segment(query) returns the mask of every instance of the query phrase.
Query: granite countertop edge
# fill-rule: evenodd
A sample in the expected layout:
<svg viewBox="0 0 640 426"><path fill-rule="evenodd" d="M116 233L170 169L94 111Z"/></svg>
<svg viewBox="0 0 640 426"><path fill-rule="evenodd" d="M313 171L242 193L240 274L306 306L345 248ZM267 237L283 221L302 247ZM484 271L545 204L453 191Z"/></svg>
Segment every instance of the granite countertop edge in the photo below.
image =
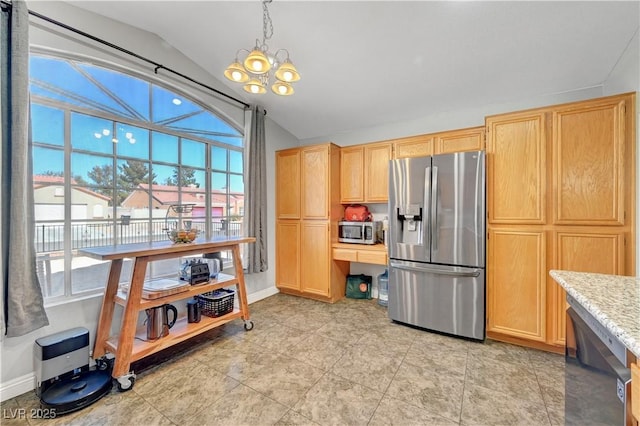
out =
<svg viewBox="0 0 640 426"><path fill-rule="evenodd" d="M636 357L640 358L640 341L615 320L611 318L611 313L607 312L608 306L600 306L592 300L586 295L577 290L572 283L568 281L566 275L575 274L579 274L569 271L550 270L549 274L556 282L564 288L566 292L570 295L598 320L602 325L622 342ZM636 278L610 275L581 273L584 277L591 276L595 279L625 282L631 281L636 282ZM640 324L640 312L636 317Z"/></svg>

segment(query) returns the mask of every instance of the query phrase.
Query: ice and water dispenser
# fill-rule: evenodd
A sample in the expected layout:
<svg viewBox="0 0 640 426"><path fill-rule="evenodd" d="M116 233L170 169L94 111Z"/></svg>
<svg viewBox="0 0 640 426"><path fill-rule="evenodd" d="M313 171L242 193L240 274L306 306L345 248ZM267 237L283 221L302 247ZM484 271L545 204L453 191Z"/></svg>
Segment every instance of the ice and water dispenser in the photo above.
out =
<svg viewBox="0 0 640 426"><path fill-rule="evenodd" d="M393 241L400 243L418 244L421 245L423 236L423 210L421 206L417 204L409 204L397 208L397 217L399 233L398 237L398 241Z"/></svg>

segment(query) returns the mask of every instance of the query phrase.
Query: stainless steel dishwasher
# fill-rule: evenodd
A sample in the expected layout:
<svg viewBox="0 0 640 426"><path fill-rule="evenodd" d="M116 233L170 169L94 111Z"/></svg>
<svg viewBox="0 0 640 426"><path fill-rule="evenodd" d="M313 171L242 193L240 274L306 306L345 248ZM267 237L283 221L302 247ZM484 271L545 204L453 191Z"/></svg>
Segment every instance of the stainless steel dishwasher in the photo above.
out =
<svg viewBox="0 0 640 426"><path fill-rule="evenodd" d="M625 425L627 400L630 395L631 374L627 366L626 347L590 313L572 297L567 294L567 301L570 306L567 312L567 348L565 358L565 425L605 425L610 426ZM570 335L575 335L575 345L570 342Z"/></svg>

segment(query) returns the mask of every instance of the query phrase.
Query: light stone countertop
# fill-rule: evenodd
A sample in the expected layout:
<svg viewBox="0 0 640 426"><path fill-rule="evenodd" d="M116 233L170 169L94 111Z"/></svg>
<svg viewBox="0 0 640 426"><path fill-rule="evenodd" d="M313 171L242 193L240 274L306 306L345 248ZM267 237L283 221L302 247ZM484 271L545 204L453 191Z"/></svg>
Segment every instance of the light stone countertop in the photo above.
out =
<svg viewBox="0 0 640 426"><path fill-rule="evenodd" d="M640 278L633 277L555 270L550 270L550 276L584 307L605 327L617 337L636 357L640 358Z"/></svg>

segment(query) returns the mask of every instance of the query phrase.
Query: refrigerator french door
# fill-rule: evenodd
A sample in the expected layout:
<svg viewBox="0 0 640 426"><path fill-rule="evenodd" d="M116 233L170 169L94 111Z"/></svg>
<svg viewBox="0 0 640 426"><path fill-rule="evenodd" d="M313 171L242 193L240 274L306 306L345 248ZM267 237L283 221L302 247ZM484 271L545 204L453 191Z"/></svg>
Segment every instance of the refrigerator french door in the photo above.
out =
<svg viewBox="0 0 640 426"><path fill-rule="evenodd" d="M486 214L485 191L485 157L482 151L470 152L391 160L389 180L389 255L390 261L388 314L392 320L440 332L478 340L485 339L485 245Z"/></svg>

